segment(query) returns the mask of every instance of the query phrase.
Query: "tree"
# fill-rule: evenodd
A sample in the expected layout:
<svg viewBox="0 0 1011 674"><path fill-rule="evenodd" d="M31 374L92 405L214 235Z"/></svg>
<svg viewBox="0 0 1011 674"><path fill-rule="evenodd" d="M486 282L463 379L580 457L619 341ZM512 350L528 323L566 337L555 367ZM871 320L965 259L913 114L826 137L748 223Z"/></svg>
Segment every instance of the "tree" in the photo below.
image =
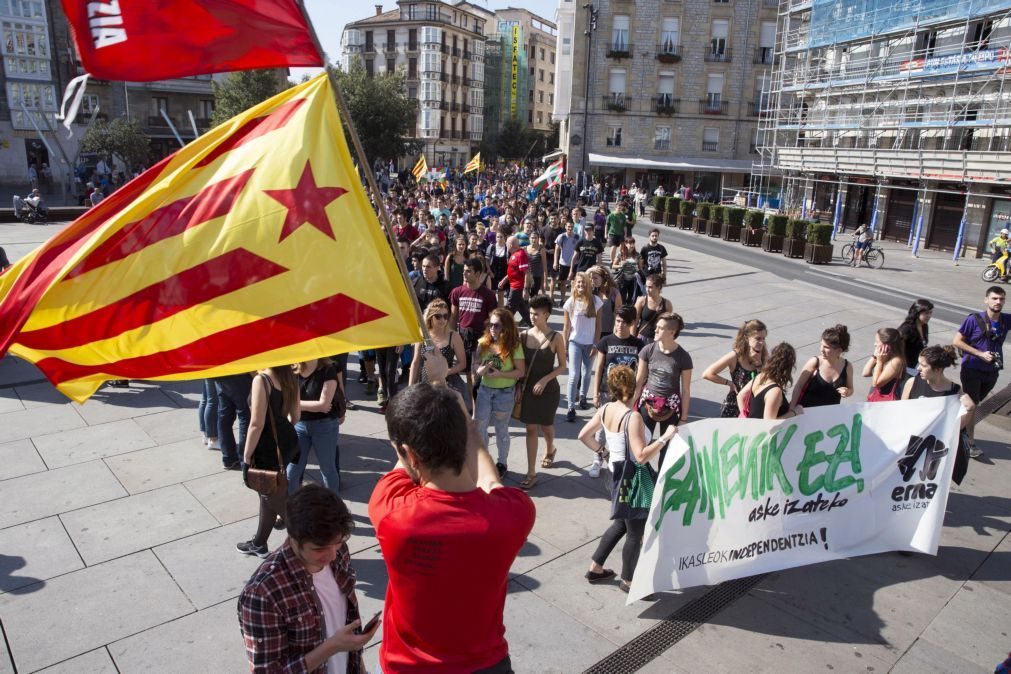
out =
<svg viewBox="0 0 1011 674"><path fill-rule="evenodd" d="M129 121L123 118L116 118L109 122L97 120L90 126L81 143L81 150L85 152L95 152L105 156L118 156L129 168L138 163L146 163L149 153L150 139L142 132L139 122L135 120Z"/></svg>
<svg viewBox="0 0 1011 674"><path fill-rule="evenodd" d="M255 105L279 93L290 86L286 79L278 74L277 70L263 69L232 72L227 74L223 81L213 81L215 104L211 119L212 126L216 126Z"/></svg>
<svg viewBox="0 0 1011 674"><path fill-rule="evenodd" d="M416 153L421 150L421 143L411 140L416 126L418 106L417 101L407 97L405 91L405 78L402 72L376 74L370 77L360 59L353 59L347 72L334 70L338 84L348 107L351 119L358 133L368 162L371 166L378 160L384 161ZM353 153L353 147L349 138L348 143Z"/></svg>

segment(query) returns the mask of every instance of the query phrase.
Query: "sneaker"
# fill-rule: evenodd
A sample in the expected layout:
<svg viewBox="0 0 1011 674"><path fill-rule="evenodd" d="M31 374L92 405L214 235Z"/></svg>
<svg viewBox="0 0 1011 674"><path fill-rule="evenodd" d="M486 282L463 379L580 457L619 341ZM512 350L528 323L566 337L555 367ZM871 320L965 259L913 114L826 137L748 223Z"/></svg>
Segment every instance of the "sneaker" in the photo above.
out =
<svg viewBox="0 0 1011 674"><path fill-rule="evenodd" d="M496 467L500 479L504 478L507 471L507 466L501 462L497 462Z"/></svg>
<svg viewBox="0 0 1011 674"><path fill-rule="evenodd" d="M236 460L234 461L225 463L223 467L224 470L237 471L241 470L241 465L240 461Z"/></svg>
<svg viewBox="0 0 1011 674"><path fill-rule="evenodd" d="M202 444L206 445L205 446L209 444L209 439L206 435L202 435Z"/></svg>
<svg viewBox="0 0 1011 674"><path fill-rule="evenodd" d="M579 402L579 406L581 410L588 410L590 406L586 398L582 397Z"/></svg>
<svg viewBox="0 0 1011 674"><path fill-rule="evenodd" d="M236 549L242 554L264 558L268 555L269 551L266 545L260 546L256 546L252 540L236 543Z"/></svg>
<svg viewBox="0 0 1011 674"><path fill-rule="evenodd" d="M569 409L566 414L566 422L574 422L576 419L576 414L575 409Z"/></svg>
<svg viewBox="0 0 1011 674"><path fill-rule="evenodd" d="M975 459L980 459L985 453L974 444L969 445L969 457Z"/></svg>
<svg viewBox="0 0 1011 674"><path fill-rule="evenodd" d="M602 463L600 458L598 454L595 458L589 470L589 476L592 478L598 478L601 471Z"/></svg>
<svg viewBox="0 0 1011 674"><path fill-rule="evenodd" d="M219 439L215 438L207 442L208 449L213 450L220 450L222 447Z"/></svg>

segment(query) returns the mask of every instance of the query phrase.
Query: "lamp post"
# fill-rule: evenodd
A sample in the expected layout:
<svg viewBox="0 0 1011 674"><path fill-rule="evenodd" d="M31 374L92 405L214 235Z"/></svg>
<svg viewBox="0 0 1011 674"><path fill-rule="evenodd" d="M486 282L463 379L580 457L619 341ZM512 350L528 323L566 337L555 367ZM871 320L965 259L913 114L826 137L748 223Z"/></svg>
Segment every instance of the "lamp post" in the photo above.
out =
<svg viewBox="0 0 1011 674"><path fill-rule="evenodd" d="M582 144L583 149L582 156L582 183L580 189L585 186L588 163L588 120L590 105L590 72L592 48L592 36L597 27L596 23L599 10L595 9L591 1L583 5L587 12L587 26L584 34L587 38L586 49L584 95L584 106Z"/></svg>

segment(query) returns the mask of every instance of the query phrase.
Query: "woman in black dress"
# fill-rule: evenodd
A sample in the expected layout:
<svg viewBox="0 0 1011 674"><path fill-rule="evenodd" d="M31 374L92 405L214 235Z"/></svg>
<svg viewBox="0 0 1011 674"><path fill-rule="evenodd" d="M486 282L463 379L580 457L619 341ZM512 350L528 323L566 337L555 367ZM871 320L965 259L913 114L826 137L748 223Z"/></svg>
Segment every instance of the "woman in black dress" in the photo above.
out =
<svg viewBox="0 0 1011 674"><path fill-rule="evenodd" d="M791 410L785 390L791 384L796 355L793 346L785 342L777 345L755 379L738 394L738 405L741 410L748 409L748 418L755 419L775 420L796 416L802 412L800 405Z"/></svg>
<svg viewBox="0 0 1011 674"><path fill-rule="evenodd" d="M791 407L799 404L804 408L838 404L853 393L853 365L842 356L849 349L850 337L846 326L839 324L824 330L821 336L820 354L807 362L801 372L793 392Z"/></svg>

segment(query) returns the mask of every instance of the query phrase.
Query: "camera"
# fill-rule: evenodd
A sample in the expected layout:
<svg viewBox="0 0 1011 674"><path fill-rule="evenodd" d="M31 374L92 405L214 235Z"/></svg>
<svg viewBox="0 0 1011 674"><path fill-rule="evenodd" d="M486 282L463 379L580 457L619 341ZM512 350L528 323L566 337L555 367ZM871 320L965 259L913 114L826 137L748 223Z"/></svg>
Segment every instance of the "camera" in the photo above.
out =
<svg viewBox="0 0 1011 674"><path fill-rule="evenodd" d="M991 351L990 353L992 357L992 363L997 370L1003 370L1003 357L1001 351Z"/></svg>

